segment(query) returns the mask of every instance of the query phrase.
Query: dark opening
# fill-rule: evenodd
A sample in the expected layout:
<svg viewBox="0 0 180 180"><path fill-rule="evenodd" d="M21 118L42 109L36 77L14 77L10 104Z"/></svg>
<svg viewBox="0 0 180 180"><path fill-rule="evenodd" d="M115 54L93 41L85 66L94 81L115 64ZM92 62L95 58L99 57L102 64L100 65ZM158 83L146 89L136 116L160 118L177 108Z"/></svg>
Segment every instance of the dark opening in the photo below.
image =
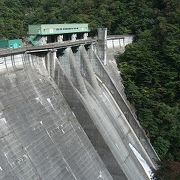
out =
<svg viewBox="0 0 180 180"><path fill-rule="evenodd" d="M77 39L83 39L83 37L84 33L77 33Z"/></svg>
<svg viewBox="0 0 180 180"><path fill-rule="evenodd" d="M71 40L71 35L73 34L63 34L63 41L67 41Z"/></svg>
<svg viewBox="0 0 180 180"><path fill-rule="evenodd" d="M48 35L47 38L47 43L53 43L57 42L57 35Z"/></svg>

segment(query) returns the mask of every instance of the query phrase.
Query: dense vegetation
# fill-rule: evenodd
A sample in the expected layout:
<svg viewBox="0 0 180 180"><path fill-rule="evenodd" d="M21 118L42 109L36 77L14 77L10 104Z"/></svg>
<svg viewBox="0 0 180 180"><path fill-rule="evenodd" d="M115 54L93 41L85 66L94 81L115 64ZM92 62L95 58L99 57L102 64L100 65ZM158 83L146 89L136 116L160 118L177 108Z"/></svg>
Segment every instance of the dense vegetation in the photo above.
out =
<svg viewBox="0 0 180 180"><path fill-rule="evenodd" d="M150 0L88 0L24 0L0 0L0 28L1 26L0 38L12 38L19 37L27 35L27 24L48 23L69 23L82 22L89 23L92 30L94 30L98 27L106 27L109 29L109 33L117 34L128 33L137 33L151 27L153 25L155 16L153 13L152 4Z"/></svg>
<svg viewBox="0 0 180 180"><path fill-rule="evenodd" d="M126 93L128 98L135 107L137 111L138 118L150 138L153 145L162 160L167 162L162 164L162 171L158 172L158 178L160 175L162 179L175 179L175 176L180 179L180 170L175 169L180 167L178 162L180 159L180 53L180 27L179 29L180 17L179 15L180 7L177 0L162 0L151 4L152 6L147 23L153 22L149 27L148 24L144 30L140 30L137 34L137 39L133 45L128 46L124 54L119 57L118 61L118 65L121 71L126 89ZM154 18L151 22L150 18ZM176 171L172 171L173 167Z"/></svg>
<svg viewBox="0 0 180 180"><path fill-rule="evenodd" d="M128 97L132 104L136 107L139 119L142 125L145 127L146 131L160 156L163 159L177 160L180 159L179 143L180 143L180 128L179 124L180 118L180 56L179 52L180 38L180 31L178 21L179 20L176 11L177 5L170 1L163 4L157 4L157 8L154 13L156 17L152 26L139 33L138 34L138 39L134 44L129 46L124 54L119 59L119 64L125 84Z"/></svg>
<svg viewBox="0 0 180 180"><path fill-rule="evenodd" d="M147 134L150 138L153 145L163 161L171 161L171 163L163 163L162 170L175 168L179 167L180 155L180 56L179 52L180 48L180 7L179 0L50 0L0 0L0 38L19 38L27 36L27 25L41 23L65 23L82 22L89 23L93 32L98 27L108 27L109 34L118 34L129 33L137 35L134 44L128 46L124 54L119 56L118 61L118 66L121 70L126 90L127 97L137 110L138 118L145 129ZM161 176L161 179L173 179L174 174L170 177L171 173L165 174L159 171L157 176Z"/></svg>

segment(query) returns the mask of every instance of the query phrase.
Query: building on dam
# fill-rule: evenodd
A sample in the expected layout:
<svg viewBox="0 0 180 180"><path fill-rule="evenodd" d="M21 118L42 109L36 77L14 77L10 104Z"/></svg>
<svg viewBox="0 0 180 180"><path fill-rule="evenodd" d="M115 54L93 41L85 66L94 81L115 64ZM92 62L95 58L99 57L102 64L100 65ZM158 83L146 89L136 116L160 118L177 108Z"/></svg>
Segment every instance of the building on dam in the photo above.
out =
<svg viewBox="0 0 180 180"><path fill-rule="evenodd" d="M4 39L0 40L0 49L4 49L8 48L13 49L20 48L24 45L23 44L21 39Z"/></svg>
<svg viewBox="0 0 180 180"><path fill-rule="evenodd" d="M76 41L76 39L82 39L87 40L88 34L88 33L90 30L88 26L88 24L81 24L75 23L77 24L48 24L30 25L28 27L29 41L34 45L43 45L49 43L61 42L70 40L72 41Z"/></svg>

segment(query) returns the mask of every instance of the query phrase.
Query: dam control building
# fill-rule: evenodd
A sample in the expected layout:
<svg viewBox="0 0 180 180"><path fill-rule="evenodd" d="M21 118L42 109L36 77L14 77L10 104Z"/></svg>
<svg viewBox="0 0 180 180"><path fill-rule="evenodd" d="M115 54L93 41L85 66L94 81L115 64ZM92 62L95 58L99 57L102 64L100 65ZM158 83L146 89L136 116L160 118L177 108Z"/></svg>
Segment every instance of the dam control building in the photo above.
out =
<svg viewBox="0 0 180 180"><path fill-rule="evenodd" d="M73 24L48 24L30 25L28 27L29 41L30 41L32 45L43 45L49 43L53 43L66 41L71 40L71 41L75 41L78 39L82 39L87 40L88 34L88 33L90 30L88 26L89 25L84 23L82 24L77 23Z"/></svg>

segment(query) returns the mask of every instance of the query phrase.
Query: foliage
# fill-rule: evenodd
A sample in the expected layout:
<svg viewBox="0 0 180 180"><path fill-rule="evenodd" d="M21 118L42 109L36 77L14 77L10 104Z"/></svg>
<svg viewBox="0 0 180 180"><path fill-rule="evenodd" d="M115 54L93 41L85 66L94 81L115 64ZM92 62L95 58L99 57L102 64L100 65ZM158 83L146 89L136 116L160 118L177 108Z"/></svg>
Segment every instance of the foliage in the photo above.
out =
<svg viewBox="0 0 180 180"><path fill-rule="evenodd" d="M25 36L27 31L27 24L48 23L74 23L72 22L80 23L82 22L90 24L90 28L94 31L99 27L107 27L110 33L116 34L129 33L133 33L142 31L153 25L154 20L152 9L147 7L152 7L152 2L149 0L139 0L141 1L133 0L92 0L67 0L69 1L61 0L12 0L0 0L0 27L4 30L0 32L0 38L9 38Z"/></svg>
<svg viewBox="0 0 180 180"><path fill-rule="evenodd" d="M150 138L152 143L163 162L162 166L156 175L157 179L173 179L173 175L171 176L172 169L170 165L172 163L178 163L180 160L180 85L180 56L179 52L180 48L180 30L179 25L180 19L179 12L180 3L176 0L162 0L160 1L154 1L150 11L154 13L151 17L156 16L153 23L153 26L148 26L140 32L136 31L137 38L135 42L127 47L125 53L119 56L118 65L121 71L125 86L125 90L128 98L137 110L138 119L139 119L146 132ZM164 169L166 169L168 173L163 173ZM150 10L142 10L146 12Z"/></svg>
<svg viewBox="0 0 180 180"><path fill-rule="evenodd" d="M165 180L179 180L180 178L180 162L170 161L172 162L168 161L164 161L166 162L161 162L160 167L160 168L156 173L156 179Z"/></svg>

